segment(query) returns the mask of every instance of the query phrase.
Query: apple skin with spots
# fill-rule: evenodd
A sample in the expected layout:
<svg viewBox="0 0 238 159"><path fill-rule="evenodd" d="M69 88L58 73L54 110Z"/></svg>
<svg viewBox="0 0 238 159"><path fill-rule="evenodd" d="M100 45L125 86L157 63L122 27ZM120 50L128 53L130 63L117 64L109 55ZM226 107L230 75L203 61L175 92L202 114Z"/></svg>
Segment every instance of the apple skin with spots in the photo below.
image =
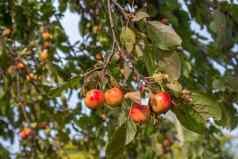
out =
<svg viewBox="0 0 238 159"><path fill-rule="evenodd" d="M96 109L102 106L104 102L104 92L98 89L93 89L89 91L88 91L84 99L85 104L88 108L92 109Z"/></svg>
<svg viewBox="0 0 238 159"><path fill-rule="evenodd" d="M105 103L111 106L112 107L120 106L120 105L122 102L124 97L123 93L121 89L117 87L113 87L113 88L107 90L104 94L105 99Z"/></svg>
<svg viewBox="0 0 238 159"><path fill-rule="evenodd" d="M171 105L171 97L169 93L167 92L159 92L155 94L153 94L151 95L150 100L150 104L152 108L152 110L156 113L162 113L166 112L170 109Z"/></svg>
<svg viewBox="0 0 238 159"><path fill-rule="evenodd" d="M134 103L131 107L129 113L129 115L128 113L130 119L137 123L143 123L149 119L150 115L150 110L148 106L141 105L136 103Z"/></svg>

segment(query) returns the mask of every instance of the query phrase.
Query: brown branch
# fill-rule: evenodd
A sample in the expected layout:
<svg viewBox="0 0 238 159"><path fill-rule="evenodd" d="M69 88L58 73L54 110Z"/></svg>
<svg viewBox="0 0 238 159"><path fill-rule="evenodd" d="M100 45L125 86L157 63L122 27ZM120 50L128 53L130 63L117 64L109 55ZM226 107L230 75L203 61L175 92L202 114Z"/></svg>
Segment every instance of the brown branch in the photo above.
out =
<svg viewBox="0 0 238 159"><path fill-rule="evenodd" d="M112 33L113 42L112 43L112 47L111 54L110 54L105 62L104 66L103 67L103 77L104 79L106 69L110 62L112 58L115 53L114 48L115 50L115 44L118 50L121 50L118 40L116 36L116 34L114 28L115 27L112 16L111 4L111 0L107 0L107 7L109 19L110 28Z"/></svg>
<svg viewBox="0 0 238 159"><path fill-rule="evenodd" d="M116 36L115 30L114 26L115 28L112 16L111 4L111 0L107 0L107 5L109 20L110 26L113 38L113 44L115 42L116 45L119 51L120 49L121 51L119 43Z"/></svg>
<svg viewBox="0 0 238 159"><path fill-rule="evenodd" d="M123 15L126 20L129 21L128 13L126 13L124 9L119 3L114 0L112 0L112 2L120 11Z"/></svg>
<svg viewBox="0 0 238 159"><path fill-rule="evenodd" d="M111 53L107 59L104 65L103 70L103 77L105 74L106 68L109 64L112 59L112 58L115 53L114 48L115 50L115 42L113 42L112 47Z"/></svg>
<svg viewBox="0 0 238 159"><path fill-rule="evenodd" d="M111 2L119 9L124 17L127 21L128 24L129 20L128 14L127 14L122 6L114 0L107 0L107 5L109 20L111 30L112 34L113 41L112 52L110 56L108 58L105 64L103 69L105 70L107 66L110 62L115 52L113 50L115 44L117 48L120 53L121 57L124 61L128 61L132 66L133 64L133 60L129 57L128 53L125 53L125 51L121 49L121 48L117 39L115 31L113 19L112 17ZM141 76L138 70L134 67L133 66L133 70L137 77L139 77ZM105 72L103 73L105 74Z"/></svg>
<svg viewBox="0 0 238 159"><path fill-rule="evenodd" d="M104 68L102 67L97 67L83 74L83 77L86 77L92 73L96 71L98 71Z"/></svg>
<svg viewBox="0 0 238 159"><path fill-rule="evenodd" d="M25 106L23 104L24 100L23 102L20 94L21 87L20 89L19 76L17 73L16 87L17 99L19 103L20 108L22 111L24 119L27 123L29 126L30 122L30 119L29 119L25 110Z"/></svg>

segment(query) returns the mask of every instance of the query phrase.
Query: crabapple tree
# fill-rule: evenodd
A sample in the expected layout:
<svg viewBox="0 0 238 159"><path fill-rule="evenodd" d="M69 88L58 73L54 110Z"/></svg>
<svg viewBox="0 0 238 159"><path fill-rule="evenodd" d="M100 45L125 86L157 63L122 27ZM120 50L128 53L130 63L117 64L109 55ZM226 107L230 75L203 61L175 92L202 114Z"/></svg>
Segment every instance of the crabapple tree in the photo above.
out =
<svg viewBox="0 0 238 159"><path fill-rule="evenodd" d="M6 0L0 2L0 140L0 158L35 159L136 159L232 159L237 154L232 151L235 145L235 135L232 131L237 127L238 119L237 107L238 100L238 4L233 0L101 0ZM80 31L70 35L66 34L62 21L69 13L79 17L78 27ZM70 41L70 36L81 37L75 42ZM17 146L17 150L7 147L10 145Z"/></svg>

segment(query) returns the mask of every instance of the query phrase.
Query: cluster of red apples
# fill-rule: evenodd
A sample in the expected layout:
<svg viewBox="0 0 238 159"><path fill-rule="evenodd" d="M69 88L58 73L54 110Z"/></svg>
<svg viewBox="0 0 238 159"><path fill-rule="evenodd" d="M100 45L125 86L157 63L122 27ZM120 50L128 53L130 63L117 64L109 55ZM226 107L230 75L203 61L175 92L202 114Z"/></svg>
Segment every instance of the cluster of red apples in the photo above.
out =
<svg viewBox="0 0 238 159"><path fill-rule="evenodd" d="M52 37L52 35L47 31L46 31L42 32L42 34L43 43L39 56L39 60L41 63L45 63L48 59L49 58L48 51L49 47L50 49L50 45ZM16 63L11 68L10 66L9 72L11 69L15 70L19 70L17 71L22 70L23 72L23 70L27 72L26 79L29 81L35 81L40 79L39 77L31 72L30 73L29 67L28 69L26 62L25 64L19 56L17 59L16 57Z"/></svg>
<svg viewBox="0 0 238 159"><path fill-rule="evenodd" d="M169 109L171 105L171 97L169 93L167 92L161 91L150 95L150 102L149 106L138 104L140 103L133 103L130 109L128 114L131 120L138 123L142 123L149 119L150 115L150 110L151 110L156 113L163 113L169 110ZM122 90L118 87L114 87L110 89L109 89L104 92L101 90L97 89L93 89L87 92L87 93L84 99L84 102L87 107L91 109L96 109L100 107L105 103L111 107L115 107L120 106L124 98L124 94Z"/></svg>

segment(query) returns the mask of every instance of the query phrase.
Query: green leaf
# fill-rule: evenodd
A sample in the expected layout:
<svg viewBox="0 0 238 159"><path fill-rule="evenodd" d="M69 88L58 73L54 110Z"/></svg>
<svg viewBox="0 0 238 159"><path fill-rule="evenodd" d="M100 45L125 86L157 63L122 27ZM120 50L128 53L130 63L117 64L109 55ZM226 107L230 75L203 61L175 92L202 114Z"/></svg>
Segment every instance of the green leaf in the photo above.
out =
<svg viewBox="0 0 238 159"><path fill-rule="evenodd" d="M137 131L137 127L135 123L130 120L129 120L123 124L118 128L116 130L113 134L112 138L108 145L107 144L106 152L107 158L116 158L116 157L120 158L122 153L125 146L126 145L132 142L135 136Z"/></svg>
<svg viewBox="0 0 238 159"><path fill-rule="evenodd" d="M235 92L238 92L238 77L234 76L229 76L225 77L224 81L226 86L229 90L231 90Z"/></svg>
<svg viewBox="0 0 238 159"><path fill-rule="evenodd" d="M152 45L148 44L147 43L145 50L144 49L144 54L143 59L147 70L149 74L149 75L153 75L156 70L157 66L156 63L157 57L156 55L157 51Z"/></svg>
<svg viewBox="0 0 238 159"><path fill-rule="evenodd" d="M182 40L180 37L174 30L171 26L167 25L164 24L157 21L149 21L146 29L149 37L155 46L162 50L171 50L176 49L176 48L181 46L182 42Z"/></svg>
<svg viewBox="0 0 238 159"><path fill-rule="evenodd" d="M126 112L124 111L122 111L119 115L118 119L118 123L119 127L123 125L127 120L127 116L128 116Z"/></svg>
<svg viewBox="0 0 238 159"><path fill-rule="evenodd" d="M226 89L230 91L237 92L238 92L238 77L234 76L232 76L228 75L228 76L223 77L225 78L215 79L212 84L214 89L216 89L220 91L225 91Z"/></svg>
<svg viewBox="0 0 238 159"><path fill-rule="evenodd" d="M79 118L76 122L77 125L82 129L86 129L92 125L93 123L92 124L93 119L87 116L83 116Z"/></svg>
<svg viewBox="0 0 238 159"><path fill-rule="evenodd" d="M215 10L213 14L214 14L213 17L213 21L211 21L210 26L211 30L214 32L219 34L220 33L222 32L220 31L224 32L224 30L221 30L226 28L226 18L224 14L217 10Z"/></svg>
<svg viewBox="0 0 238 159"><path fill-rule="evenodd" d="M142 57L143 56L143 52L140 46L139 45L135 45L135 53L137 57Z"/></svg>
<svg viewBox="0 0 238 159"><path fill-rule="evenodd" d="M81 78L83 77L79 76L77 76L73 78L63 84L59 87L49 90L48 95L50 98L54 98L60 96L63 91L68 89L71 88L78 88L80 84Z"/></svg>
<svg viewBox="0 0 238 159"><path fill-rule="evenodd" d="M238 5L228 5L230 6L226 8L229 10L229 14L231 14L231 15L234 19L235 22L238 23L238 17L237 19L238 15Z"/></svg>
<svg viewBox="0 0 238 159"><path fill-rule="evenodd" d="M212 84L213 88L220 91L225 91L226 87L224 80L220 79L215 79Z"/></svg>
<svg viewBox="0 0 238 159"><path fill-rule="evenodd" d="M3 107L0 107L0 113L6 115L10 112L8 112L9 110L10 102L9 95L10 94L6 93L0 98L0 105Z"/></svg>
<svg viewBox="0 0 238 159"><path fill-rule="evenodd" d="M178 119L183 126L188 129L195 132L200 133L204 133L204 131L206 128L206 122L199 113L193 110L192 105L180 105L176 107L173 110L175 113Z"/></svg>
<svg viewBox="0 0 238 159"><path fill-rule="evenodd" d="M232 28L231 24L232 24L226 16L226 15L219 11L220 10L215 10L213 13L213 20L210 24L210 26L211 30L215 33L216 37L215 38L216 42L216 46L219 48L227 47L228 48L232 47ZM229 39L231 40L226 40Z"/></svg>
<svg viewBox="0 0 238 159"><path fill-rule="evenodd" d="M176 159L187 159L187 157L184 150L183 151L183 147L182 147L178 144L174 144L171 146L171 150L174 156L176 156Z"/></svg>
<svg viewBox="0 0 238 159"><path fill-rule="evenodd" d="M132 121L130 120L128 120L127 123L126 135L126 139L125 143L126 145L133 141L134 137L136 136L137 128L136 124Z"/></svg>
<svg viewBox="0 0 238 159"><path fill-rule="evenodd" d="M196 92L192 92L192 97L193 109L197 112L206 120L210 117L212 117L216 120L221 120L222 116L222 113L221 108L218 102L214 99L205 94L198 93Z"/></svg>
<svg viewBox="0 0 238 159"><path fill-rule="evenodd" d="M120 35L120 40L122 44L126 49L128 52L132 52L136 41L136 35L133 30L128 27L123 27Z"/></svg>
<svg viewBox="0 0 238 159"><path fill-rule="evenodd" d="M177 81L174 81L165 85L170 89L175 92L181 92L183 88L181 84Z"/></svg>
<svg viewBox="0 0 238 159"><path fill-rule="evenodd" d="M127 131L126 124L123 124L122 126L116 129L112 136L112 138L106 148L106 153L107 159L114 159L121 158L122 153L124 148L125 148L126 132Z"/></svg>
<svg viewBox="0 0 238 159"><path fill-rule="evenodd" d="M159 69L169 75L169 80L173 81L174 80L178 80L180 78L181 74L181 61L179 56L177 52L171 52L173 53L162 54L162 55L159 60Z"/></svg>
<svg viewBox="0 0 238 159"><path fill-rule="evenodd" d="M145 12L140 10L141 11L136 12L134 17L133 17L132 21L136 21L134 22L139 21L145 19L149 17L150 17L148 13Z"/></svg>
<svg viewBox="0 0 238 159"><path fill-rule="evenodd" d="M231 105L230 105L226 104L228 105L223 105L221 106L222 112L222 120L218 122L218 123L227 128L233 129L237 127L238 119L237 112L236 108L235 108Z"/></svg>
<svg viewBox="0 0 238 159"><path fill-rule="evenodd" d="M192 70L192 65L190 64L191 63L185 60L183 60L182 65L182 72L183 76L185 76L187 78L191 77L190 76L190 74Z"/></svg>
<svg viewBox="0 0 238 159"><path fill-rule="evenodd" d="M54 77L54 79L55 79L57 83L62 84L63 82L63 80L59 73L59 71L58 66L52 63L47 63L47 65L46 66L49 71Z"/></svg>
<svg viewBox="0 0 238 159"><path fill-rule="evenodd" d="M0 143L0 158L9 159L10 159L10 154Z"/></svg>
<svg viewBox="0 0 238 159"><path fill-rule="evenodd" d="M7 69L10 64L11 64L10 61L11 61L6 49L4 45L3 47L0 43L0 67L4 69Z"/></svg>
<svg viewBox="0 0 238 159"><path fill-rule="evenodd" d="M65 154L63 157L63 159L94 159L94 157L88 152L80 151L72 152L64 151L67 153L67 157Z"/></svg>

